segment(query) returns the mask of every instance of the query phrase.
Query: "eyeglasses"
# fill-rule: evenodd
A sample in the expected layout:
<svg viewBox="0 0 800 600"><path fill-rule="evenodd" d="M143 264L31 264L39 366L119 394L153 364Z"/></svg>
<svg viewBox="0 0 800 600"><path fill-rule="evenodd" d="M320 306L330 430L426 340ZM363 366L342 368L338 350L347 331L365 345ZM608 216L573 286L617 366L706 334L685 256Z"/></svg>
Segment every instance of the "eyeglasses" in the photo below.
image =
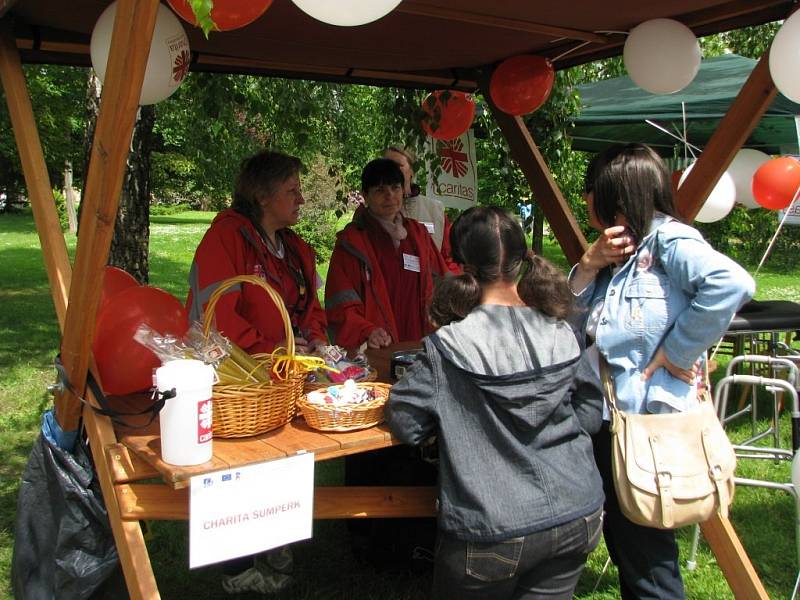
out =
<svg viewBox="0 0 800 600"><path fill-rule="evenodd" d="M385 184L374 186L369 189L369 193L374 193L383 194L389 192L396 192L402 190L402 184L398 183L392 184Z"/></svg>

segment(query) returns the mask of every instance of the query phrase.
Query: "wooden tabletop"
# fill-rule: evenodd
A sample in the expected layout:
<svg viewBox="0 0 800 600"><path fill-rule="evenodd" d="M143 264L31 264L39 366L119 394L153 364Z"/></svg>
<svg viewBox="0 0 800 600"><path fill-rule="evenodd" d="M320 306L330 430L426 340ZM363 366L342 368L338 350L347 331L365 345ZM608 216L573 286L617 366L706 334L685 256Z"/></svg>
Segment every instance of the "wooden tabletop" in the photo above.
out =
<svg viewBox="0 0 800 600"><path fill-rule="evenodd" d="M308 427L302 417L298 417L283 427L261 435L243 438L213 438L213 455L211 461L195 466L176 466L161 461L160 436L158 418L149 423L145 417L129 418L125 419L137 427L117 427L117 438L121 444L162 478L169 485L176 489L188 486L191 477L202 474L291 456L303 451L315 453L315 460L324 460L386 447L398 444L384 424L357 431L347 432L319 432ZM378 381L390 382L390 359L393 352L420 348L420 342L407 342L376 350L367 350L367 356L371 364L378 372ZM133 408L145 406L150 400L145 396L109 398L110 403L119 411L134 412Z"/></svg>

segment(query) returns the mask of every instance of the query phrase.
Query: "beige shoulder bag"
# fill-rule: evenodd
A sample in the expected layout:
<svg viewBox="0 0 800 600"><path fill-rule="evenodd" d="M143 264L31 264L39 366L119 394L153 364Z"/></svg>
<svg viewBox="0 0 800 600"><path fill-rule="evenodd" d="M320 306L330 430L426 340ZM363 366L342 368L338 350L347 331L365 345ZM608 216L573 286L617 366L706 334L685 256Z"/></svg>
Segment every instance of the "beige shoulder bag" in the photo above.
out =
<svg viewBox="0 0 800 600"><path fill-rule="evenodd" d="M611 414L612 475L621 510L628 519L640 525L663 529L671 529L706 521L716 512L726 518L733 498L736 458L732 447L718 419L708 393L701 394L699 411L667 414L630 414L617 409L615 390L606 358L600 355L600 369L605 395Z"/></svg>

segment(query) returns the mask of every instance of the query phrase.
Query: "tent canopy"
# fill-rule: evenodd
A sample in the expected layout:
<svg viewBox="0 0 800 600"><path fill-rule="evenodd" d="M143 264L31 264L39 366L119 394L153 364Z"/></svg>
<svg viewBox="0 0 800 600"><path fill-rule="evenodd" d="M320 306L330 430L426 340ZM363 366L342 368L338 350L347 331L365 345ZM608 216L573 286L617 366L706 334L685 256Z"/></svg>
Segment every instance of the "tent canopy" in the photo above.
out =
<svg viewBox="0 0 800 600"><path fill-rule="evenodd" d="M517 54L530 53L550 57L558 69L621 53L626 31L647 20L660 17L678 19L700 35L786 18L793 6L793 0L671 0L667 2L643 2L639 0L576 0L556 2L461 0L403 0L390 14L370 24L356 27L339 27L323 23L306 15L291 0L276 0L260 18L244 28L225 32L212 32L206 40L199 29L186 25L193 54L192 70L265 74L269 75L428 88L447 87L475 90L480 69ZM111 0L0 0L0 17L6 10L14 20L14 31L23 62L44 62L89 65L88 46L94 24Z"/></svg>
<svg viewBox="0 0 800 600"><path fill-rule="evenodd" d="M572 141L573 149L596 153L613 143L636 142L648 143L664 156L672 156L676 145L683 156L683 143L646 122L650 120L680 137L684 137L684 107L686 123L686 138L690 144L702 148L714 132L758 61L736 55L731 54L703 60L695 80L681 92L668 95L655 95L639 88L628 76L620 77L578 86L583 111L573 120ZM794 115L800 115L800 106L779 93L743 146L758 149L769 154L798 153L798 136Z"/></svg>

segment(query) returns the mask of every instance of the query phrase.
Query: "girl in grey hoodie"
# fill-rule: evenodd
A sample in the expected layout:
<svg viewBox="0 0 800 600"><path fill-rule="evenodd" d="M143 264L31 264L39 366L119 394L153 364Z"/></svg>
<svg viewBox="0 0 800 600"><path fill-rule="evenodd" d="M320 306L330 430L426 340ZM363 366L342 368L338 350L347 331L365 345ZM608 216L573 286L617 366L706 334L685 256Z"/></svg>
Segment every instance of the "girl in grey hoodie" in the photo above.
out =
<svg viewBox="0 0 800 600"><path fill-rule="evenodd" d="M419 444L435 433L439 446L439 508L433 596L443 599L571 598L587 556L597 546L602 526L603 487L593 459L590 435L600 427L602 398L594 375L583 365L579 342L566 320L572 309L572 297L564 276L549 263L528 251L522 229L516 221L499 208L475 207L465 212L453 225L450 236L454 259L463 266L464 275L440 280L431 303L431 318L440 328L424 340L424 351L392 390L385 413L393 434L408 444Z"/></svg>

